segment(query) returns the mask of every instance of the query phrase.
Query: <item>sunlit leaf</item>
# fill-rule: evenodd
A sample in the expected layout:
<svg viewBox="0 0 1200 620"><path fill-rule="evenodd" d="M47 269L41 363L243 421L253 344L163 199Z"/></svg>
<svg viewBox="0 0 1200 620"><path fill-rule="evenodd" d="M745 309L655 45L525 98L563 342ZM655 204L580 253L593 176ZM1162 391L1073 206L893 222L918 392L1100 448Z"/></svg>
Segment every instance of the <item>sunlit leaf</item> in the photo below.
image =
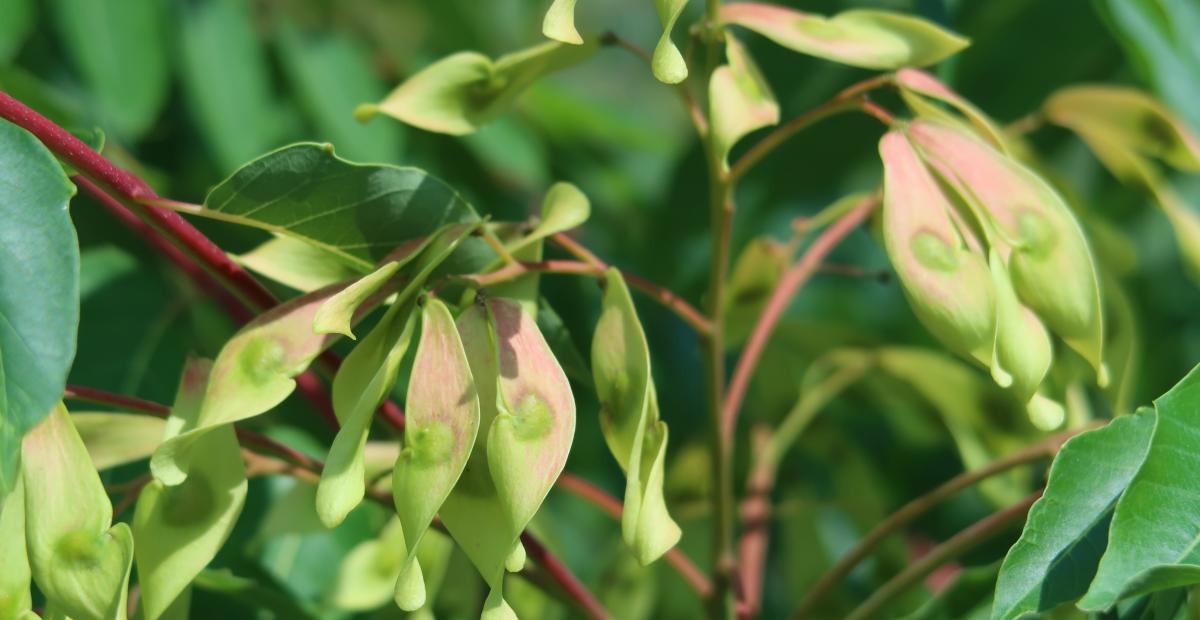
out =
<svg viewBox="0 0 1200 620"><path fill-rule="evenodd" d="M478 221L475 211L450 187L419 169L386 165L355 164L336 156L331 146L302 142L273 151L243 166L209 193L203 209L185 212L263 229L297 238L341 257L363 271L370 270L389 253L406 242L428 236L446 224Z"/></svg>
<svg viewBox="0 0 1200 620"><path fill-rule="evenodd" d="M26 620L37 617L31 612L31 574L26 550L25 509L24 486L18 478L13 488L0 498L0 558L3 558L3 570L0 570L0 617L18 620Z"/></svg>
<svg viewBox="0 0 1200 620"><path fill-rule="evenodd" d="M1200 476L1200 453L1195 448L1196 429L1200 422L1200 370L1199 366L1153 404L1157 415L1144 461L1116 505L1108 537L1108 546L1086 595L1077 604L1084 610L1106 610L1123 598L1170 588L1200 583L1200 526L1194 518L1200 503L1195 492L1195 482ZM1106 459L1117 458L1118 451L1106 451Z"/></svg>
<svg viewBox="0 0 1200 620"><path fill-rule="evenodd" d="M641 563L647 564L655 560L678 542L682 531L668 514L663 494L663 473L668 434L666 424L660 420L656 393L650 371L649 349L629 291L619 271L610 268L606 275L603 308L593 337L592 365L597 395L600 401L601 427L610 450L627 475L622 522L623 537Z"/></svg>
<svg viewBox="0 0 1200 620"><path fill-rule="evenodd" d="M652 55L652 72L657 79L668 84L673 84L681 82L688 77L688 68L682 54L672 41L671 35L677 21L687 4L688 0L654 0L656 9L663 27L663 31L656 45Z"/></svg>
<svg viewBox="0 0 1200 620"><path fill-rule="evenodd" d="M733 35L727 35L725 51L728 63L717 68L713 73L709 83L709 99L711 103L712 130L715 144L723 162L727 161L728 153L740 138L760 128L777 124L780 116L779 106L769 85L744 46Z"/></svg>
<svg viewBox="0 0 1200 620"><path fill-rule="evenodd" d="M413 366L407 397L404 449L396 462L392 480L394 502L404 531L400 541L408 550L404 571L414 570L416 549L438 510L459 479L475 444L480 420L478 394L454 320L446 306L439 300L429 299L422 310L422 332ZM405 610L413 607L400 604Z"/></svg>
<svg viewBox="0 0 1200 620"><path fill-rule="evenodd" d="M124 523L113 524L111 503L65 408L60 403L38 426L25 436L22 447L22 471L25 488L26 539L33 579L52 607L75 620L125 620L128 580L133 559L134 541L128 525Z"/></svg>
<svg viewBox="0 0 1200 620"><path fill-rule="evenodd" d="M163 3L153 2L92 2L88 0L56 0L45 5L50 8L63 50L85 81L94 117L104 128L127 139L137 138L152 125L166 99L169 83L166 26Z"/></svg>
<svg viewBox="0 0 1200 620"><path fill-rule="evenodd" d="M0 245L6 258L0 259L0 453L0 497L15 485L22 436L39 422L60 400L75 353L79 313L79 249L67 207L75 190L50 152L27 131L0 119L0 210Z"/></svg>
<svg viewBox="0 0 1200 620"><path fill-rule="evenodd" d="M1031 508L1022 536L1006 555L997 583L992 619L1005 620L1048 610L1077 598L1085 592L1105 549L1113 507L1143 462L1155 423L1155 413L1145 410L1136 414L1116 419L1106 427L1084 433L1070 440L1062 447L1051 468L1045 495Z"/></svg>
<svg viewBox="0 0 1200 620"><path fill-rule="evenodd" d="M544 17L542 28L543 35L559 42L581 45L583 40L576 28L574 21L574 15L576 0L554 0Z"/></svg>
<svg viewBox="0 0 1200 620"><path fill-rule="evenodd" d="M146 620L167 616L167 610L177 603L194 579L213 559L230 534L245 502L247 491L246 472L233 426L225 425L195 441L188 478L181 484L169 487L156 479L147 484L140 493L133 519L133 532L137 544L134 550L141 590L141 606ZM173 435L183 428L194 425L201 408L212 365L207 359L191 358L185 367L171 415L167 422L167 435Z"/></svg>
<svg viewBox="0 0 1200 620"><path fill-rule="evenodd" d="M161 418L147 415L103 412L76 412L71 414L73 424L85 445L95 468L99 471L149 457L163 440L166 422Z"/></svg>
<svg viewBox="0 0 1200 620"><path fill-rule="evenodd" d="M243 266L263 276L297 290L306 293L361 275L361 270L350 266L347 262L304 241L289 236L276 236L244 254L232 257Z"/></svg>
<svg viewBox="0 0 1200 620"><path fill-rule="evenodd" d="M1009 266L1005 265L998 252L994 249L989 252L989 266L996 306L996 325L990 362L991 375L998 385L1012 389L1017 398L1024 402L1031 400L1048 372L1053 361L1053 352L1049 334L1038 316L1018 300L1009 271Z"/></svg>
<svg viewBox="0 0 1200 620"><path fill-rule="evenodd" d="M597 48L595 43L576 45L551 42L502 56L494 60L475 52L460 52L444 58L422 69L399 86L378 104L362 104L355 113L362 120L366 120L378 113L384 113L401 121L429 131L457 135L471 133L506 111L523 91L543 76L579 63L591 56Z"/></svg>
<svg viewBox="0 0 1200 620"><path fill-rule="evenodd" d="M333 391L334 411L342 425L332 445L322 473L316 500L318 515L327 527L337 526L364 497L366 480L364 450L374 411L390 392L396 380L400 364L408 349L415 324L414 309L419 291L432 271L442 263L474 229L474 225L451 226L437 237L421 255L407 285L372 331L348 356L334 380Z"/></svg>
<svg viewBox="0 0 1200 620"><path fill-rule="evenodd" d="M335 285L288 301L260 315L241 329L222 348L216 359L198 414L188 420L179 433L161 444L151 458L151 469L157 479L170 486L181 484L187 477L196 442L214 429L264 413L282 402L295 388L294 377L304 371L312 360L333 341L333 337L313 333L311 325L318 308L330 297L342 289L343 285Z"/></svg>
<svg viewBox="0 0 1200 620"><path fill-rule="evenodd" d="M388 261L371 273L360 278L331 297L322 304L314 316L313 332L319 334L340 334L356 340L351 327L351 323L358 308L372 296L377 294L402 267L404 263L397 261Z"/></svg>
<svg viewBox="0 0 1200 620"><path fill-rule="evenodd" d="M852 66L873 69L895 69L906 66L923 66L936 63L970 45L968 40L921 18L881 10L859 9L848 10L831 17L805 13L781 6L748 2L723 4L719 15L722 22L748 28L789 49Z"/></svg>
<svg viewBox="0 0 1200 620"><path fill-rule="evenodd" d="M591 205L587 197L575 185L564 182L554 183L547 192L543 200L540 216L534 229L507 249L514 252L532 243L550 236L582 225L590 217Z"/></svg>

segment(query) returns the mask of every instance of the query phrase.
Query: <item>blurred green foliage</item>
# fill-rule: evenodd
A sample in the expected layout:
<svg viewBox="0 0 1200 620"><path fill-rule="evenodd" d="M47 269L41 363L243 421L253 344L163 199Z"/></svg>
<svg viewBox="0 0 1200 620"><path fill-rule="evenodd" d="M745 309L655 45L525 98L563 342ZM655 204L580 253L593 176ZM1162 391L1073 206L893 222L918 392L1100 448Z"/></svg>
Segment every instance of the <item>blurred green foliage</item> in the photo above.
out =
<svg viewBox="0 0 1200 620"><path fill-rule="evenodd" d="M448 182L484 215L517 220L537 210L550 181L569 180L590 196L594 212L579 238L604 259L698 301L708 273L708 220L703 152L673 94L636 57L610 47L585 64L541 81L519 100L515 112L464 139L421 132L380 117L360 126L351 112L442 55L468 49L494 56L539 42L545 0L0 0L0 87L73 130L103 129L106 155L146 176L165 197L195 202L239 164L278 146L301 140L330 141L347 159L418 165ZM1125 83L1152 90L1200 130L1200 7L1191 0L811 0L789 4L822 14L863 5L918 13L972 39L972 46L940 67L938 76L1003 123L1024 117L1058 86L1082 82ZM962 470L962 457L938 409L903 382L880 373L851 389L821 414L782 467L764 599L767 618L782 615L827 566L896 506ZM156 254L83 197L71 209L82 246L83 306L72 382L168 402L188 351L212 357L232 332L232 323ZM318 530L310 490L286 479L252 479L247 507L216 565L238 577L208 572L194 591L193 617L256 618L253 607L277 608L277 617L300 617L281 590L297 598L304 613L324 618L400 618L393 605L356 615L330 607L340 563L357 544L378 535L387 518L381 507L365 504L331 534ZM1057 128L1035 133L1034 143L1056 174L1076 188L1087 221L1104 221L1137 262L1120 276L1136 324L1134 404L1165 391L1200 358L1200 291L1184 275L1169 226L1145 195L1117 184L1076 138ZM813 359L838 346L936 345L912 316L895 281L821 273L808 285L779 328L747 400L742 427L779 420L795 403L799 381ZM875 146L881 127L869 117L847 115L829 120L790 141L750 174L740 188L733 253L764 235L787 242L793 218L810 215L847 193L874 189L880 175ZM532 527L620 618L692 618L700 609L685 584L663 563L640 569L620 543L619 525L573 496L554 491ZM699 346L685 323L640 297L664 419L672 428L666 493L684 531L682 547L706 566L707 473ZM794 54L753 36L744 39L779 99L785 121L870 73ZM607 29L650 49L661 27L649 0L580 0L576 20L585 35ZM603 446L591 387L578 383L579 429L567 468L620 495L623 476ZM541 288L580 350L586 352L600 304L594 280L546 275ZM319 458L332 437L306 404L294 399L253 425ZM432 607L438 617L473 617L483 591L463 555L455 551ZM858 570L826 605L834 618L906 563L906 547L896 540ZM959 496L915 524L913 538L942 539L995 509L989 496L974 491ZM890 269L879 243L861 231L845 242L832 259L873 273ZM977 404L988 433L1033 436L990 391ZM266 238L259 232L208 221L197 224L231 252L244 252ZM569 611L530 588L511 591L513 605L537 618L569 617ZM963 564L983 567L999 560L1012 536L969 555ZM1184 199L1200 206L1200 181L1180 182ZM1041 472L1026 471L1010 484L1031 485ZM741 444L738 481L744 479L749 445ZM681 23L696 19L703 3L691 2ZM904 604L914 610L927 596L915 591ZM1084 398L1104 416L1103 399ZM106 481L130 477L120 467Z"/></svg>

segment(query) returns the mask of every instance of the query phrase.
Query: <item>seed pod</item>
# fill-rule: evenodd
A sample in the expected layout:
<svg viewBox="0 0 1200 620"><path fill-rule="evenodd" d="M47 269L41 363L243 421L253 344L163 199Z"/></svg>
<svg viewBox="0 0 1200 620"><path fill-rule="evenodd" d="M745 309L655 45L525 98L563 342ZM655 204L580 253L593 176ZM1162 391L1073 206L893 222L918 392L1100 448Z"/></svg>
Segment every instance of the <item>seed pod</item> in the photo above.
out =
<svg viewBox="0 0 1200 620"><path fill-rule="evenodd" d="M597 394L601 405L600 415L601 427L610 450L627 475L622 522L623 538L643 565L652 562L677 543L681 535L680 529L668 514L663 496L663 473L668 433L666 424L660 420L655 390L650 373L649 349L629 291L619 271L610 268L606 274L603 309L594 334L592 348L592 365Z"/></svg>
<svg viewBox="0 0 1200 620"><path fill-rule="evenodd" d="M1019 303L1007 270L997 251L993 250L989 254L989 264L996 300L996 327L990 365L992 375L997 384L1003 387L1011 387L1015 395L1023 402L1027 402L1033 397L1049 369L1052 362L1052 350L1049 335L1035 313Z"/></svg>
<svg viewBox="0 0 1200 620"><path fill-rule="evenodd" d="M37 426L24 437L22 445L22 477L25 488L26 543L34 581L55 609L76 620L125 620L128 580L133 559L133 538L127 523L112 524L112 506L97 472L91 464L85 447L75 430L65 407L60 404Z"/></svg>
<svg viewBox="0 0 1200 620"><path fill-rule="evenodd" d="M892 130L882 138L879 148L885 171L883 223L885 246L915 314L932 333L953 350L978 357L991 349L995 330L995 298L987 265L971 232L955 217L953 208L903 133Z"/></svg>
<svg viewBox="0 0 1200 620"><path fill-rule="evenodd" d="M39 617L31 611L31 574L26 550L24 485L18 475L12 490L0 499L0 556L3 568L0 572L0 618L12 618L18 620L35 620Z"/></svg>
<svg viewBox="0 0 1200 620"><path fill-rule="evenodd" d="M444 523L492 589L485 604L484 617L507 618L516 617L502 596L503 573L521 533L564 467L575 425L575 405L567 380L538 330L534 318L521 310L519 303L507 299L481 300L460 316L457 326L480 399L480 432L461 477L439 511Z"/></svg>
<svg viewBox="0 0 1200 620"><path fill-rule="evenodd" d="M189 477L180 485L169 487L154 479L140 493L133 519L133 532L137 543L135 550L143 613L146 620L153 620L169 614L168 610L183 598L193 579L210 563L229 536L244 505L247 491L247 479L239 444L233 427L225 425L198 439ZM188 360L167 425L168 437L193 421L199 410L211 367L210 360L195 358Z"/></svg>
<svg viewBox="0 0 1200 620"><path fill-rule="evenodd" d="M918 117L928 120L938 120L951 124L962 123L959 119L933 103L930 99L947 104L964 116L978 133L999 149L1006 151L1010 150L1009 139L1001 129L984 113L976 106L930 74L920 69L904 68L896 72L895 80L900 89L900 93L905 102Z"/></svg>
<svg viewBox="0 0 1200 620"><path fill-rule="evenodd" d="M974 211L992 247L1010 272L1013 286L1022 303L1030 307L1046 325L1093 364L1102 387L1108 380L1102 362L1103 332L1098 280L1090 251L1080 226L1064 202L1050 186L1033 172L962 129L940 123L917 121L909 127L908 134L930 164Z"/></svg>
<svg viewBox="0 0 1200 620"><path fill-rule="evenodd" d="M397 601L403 609L412 610L421 605L412 597L405 603L398 594L409 589L419 572L415 559L416 549L434 516L459 479L475 444L480 419L478 394L454 320L445 304L433 298L425 303L422 313L422 333L413 365L406 403L405 447L396 463L392 481L394 501L403 531L403 541L408 549L398 584Z"/></svg>

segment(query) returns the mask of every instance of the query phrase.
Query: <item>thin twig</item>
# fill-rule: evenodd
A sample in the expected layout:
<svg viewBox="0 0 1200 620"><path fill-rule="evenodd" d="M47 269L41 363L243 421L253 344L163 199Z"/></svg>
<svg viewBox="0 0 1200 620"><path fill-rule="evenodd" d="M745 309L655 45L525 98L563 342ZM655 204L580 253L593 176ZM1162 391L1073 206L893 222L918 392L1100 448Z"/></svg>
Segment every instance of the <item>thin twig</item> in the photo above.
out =
<svg viewBox="0 0 1200 620"><path fill-rule="evenodd" d="M851 232L859 226L881 201L876 194L865 199L857 206L827 228L813 243L797 262L783 274L754 327L735 368L722 409L722 432L732 436L736 429L737 417L750 382L772 333L775 327L795 295L822 263L827 255Z"/></svg>
<svg viewBox="0 0 1200 620"><path fill-rule="evenodd" d="M474 286L480 287L490 286L513 279L529 272L536 272L604 277L605 268L580 261L562 260L545 260L543 261L522 261L505 266L489 274L462 276L457 279L468 281ZM622 271L623 276L629 285L641 291L678 316L701 334L707 333L711 328L711 321L693 306L672 291L628 272Z"/></svg>
<svg viewBox="0 0 1200 620"><path fill-rule="evenodd" d="M1008 527L1014 522L1025 518L1030 508L1043 494L1040 490L1013 505L980 520L939 545L887 582L847 616L845 620L865 620L875 616L898 596L914 584L940 566L959 557ZM801 616L794 614L793 620Z"/></svg>
<svg viewBox="0 0 1200 620"><path fill-rule="evenodd" d="M815 608L817 603L843 579L883 541L955 493L989 478L1019 466L1054 456L1063 443L1077 434L1096 427L1092 425L1058 434L1006 456L996 460L984 467L962 473L900 508L868 533L857 545L824 574L802 600L792 617L798 620L808 616Z"/></svg>
<svg viewBox="0 0 1200 620"><path fill-rule="evenodd" d="M729 173L731 181L736 182L750 169L774 150L797 133L819 121L839 113L862 108L863 95L871 90L891 83L893 76L889 73L858 82L845 89L823 104L794 118L770 132L754 145L731 166Z"/></svg>
<svg viewBox="0 0 1200 620"><path fill-rule="evenodd" d="M621 501L587 480L568 473L563 473L556 483L557 487L596 506L619 522L622 520L623 508ZM708 578L682 550L674 546L665 553L664 558L693 590L702 597L710 596L712 585Z"/></svg>
<svg viewBox="0 0 1200 620"><path fill-rule="evenodd" d="M549 239L577 258L601 270L606 269L608 265L588 249L579 242L565 233L559 233L553 234Z"/></svg>

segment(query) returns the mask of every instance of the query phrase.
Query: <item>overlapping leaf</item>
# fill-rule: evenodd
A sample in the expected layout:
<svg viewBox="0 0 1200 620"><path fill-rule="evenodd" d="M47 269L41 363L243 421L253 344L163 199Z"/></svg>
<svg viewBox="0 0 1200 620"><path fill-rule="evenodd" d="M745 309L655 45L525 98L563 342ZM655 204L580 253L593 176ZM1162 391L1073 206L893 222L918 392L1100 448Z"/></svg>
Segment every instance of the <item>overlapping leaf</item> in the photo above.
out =
<svg viewBox="0 0 1200 620"><path fill-rule="evenodd" d="M1156 419L1153 411L1145 410L1133 415L1119 418L1106 427L1085 433L1068 441L1059 452L1052 467L1044 496L1031 508L1022 536L1006 555L997 583L992 619L1005 620L1045 611L1074 600L1086 592L1104 549L1114 506L1145 458Z"/></svg>
<svg viewBox="0 0 1200 620"><path fill-rule="evenodd" d="M0 379L0 497L15 485L21 437L41 420L60 400L74 356L79 315L79 249L67 208L74 189L54 157L32 135L8 121L0 120L0 185L5 188L0 194L0 276Z"/></svg>
<svg viewBox="0 0 1200 620"><path fill-rule="evenodd" d="M126 523L112 524L112 505L65 408L60 403L38 426L25 436L22 447L22 474L25 491L25 519L26 541L33 578L52 609L75 620L125 620L128 579L133 559L134 543L130 529Z"/></svg>
<svg viewBox="0 0 1200 620"><path fill-rule="evenodd" d="M232 257L241 265L263 276L297 290L306 293L361 275L361 270L347 265L345 261L299 239L281 235L264 242L249 252Z"/></svg>
<svg viewBox="0 0 1200 620"><path fill-rule="evenodd" d="M384 113L401 121L429 131L457 135L472 133L507 110L522 92L541 77L579 63L591 56L597 48L595 43L580 45L565 44L555 41L501 56L494 60L475 52L462 52L450 55L426 67L408 79L377 104L364 104L355 111L360 120L366 120L378 113Z"/></svg>
<svg viewBox="0 0 1200 620"><path fill-rule="evenodd" d="M965 48L970 41L921 18L880 10L852 9L831 17L805 13L787 7L749 2L722 4L720 18L723 23L741 26L756 32L789 49L852 66L873 69L895 69L907 66L923 66L936 63Z"/></svg>
<svg viewBox="0 0 1200 620"><path fill-rule="evenodd" d="M989 141L995 147L1003 151L1009 150L1004 132L979 108L928 73L919 69L903 68L896 73L895 80L906 103L919 117L942 122L957 123L958 119L932 103L930 99L947 104L964 116L979 134Z"/></svg>
<svg viewBox="0 0 1200 620"><path fill-rule="evenodd" d="M363 271L370 270L394 249L411 240L427 237L447 224L477 222L475 211L450 187L420 169L387 165L354 164L335 155L331 146L312 143L299 143L273 151L243 166L209 193L204 208L190 213L259 228L294 237L339 256Z"/></svg>
<svg viewBox="0 0 1200 620"><path fill-rule="evenodd" d="M0 570L0 617L18 620L33 620L39 617L31 611L31 575L26 548L24 485L18 478L13 488L0 498L0 558L3 558L3 570Z"/></svg>
<svg viewBox="0 0 1200 620"><path fill-rule="evenodd" d="M372 331L350 354L334 379L333 392L334 411L342 425L330 449L318 488L316 505L319 517L328 528L338 525L351 510L361 502L365 492L365 471L364 450L373 413L395 384L400 364L410 344L415 321L413 313L419 291L432 271L440 265L477 226L473 225L458 225L449 227L437 237L421 255L407 285ZM343 315L349 314L353 305L339 305Z"/></svg>
<svg viewBox="0 0 1200 620"><path fill-rule="evenodd" d="M147 484L140 493L133 520L133 533L137 543L134 553L138 569L143 616L148 620L171 616L173 606L183 605L186 613L187 591L193 579L209 564L228 537L244 505L247 492L246 474L237 437L231 425L224 425L196 440L188 477L182 484L168 487L156 479ZM194 425L200 410L212 367L210 360L192 358L186 365L167 426L168 438L186 427Z"/></svg>
<svg viewBox="0 0 1200 620"><path fill-rule="evenodd" d="M610 268L606 274L603 307L593 338L592 365L596 390L601 406L601 427L610 450L627 475L622 522L623 537L641 563L648 564L659 557L678 542L682 531L668 514L663 494L663 473L668 434L666 424L660 420L655 388L650 370L649 348L629 292L619 271Z"/></svg>
<svg viewBox="0 0 1200 620"><path fill-rule="evenodd" d="M77 412L72 414L72 421L87 449L94 466L99 471L149 457L163 440L166 423L163 419L147 415L103 412Z"/></svg>

